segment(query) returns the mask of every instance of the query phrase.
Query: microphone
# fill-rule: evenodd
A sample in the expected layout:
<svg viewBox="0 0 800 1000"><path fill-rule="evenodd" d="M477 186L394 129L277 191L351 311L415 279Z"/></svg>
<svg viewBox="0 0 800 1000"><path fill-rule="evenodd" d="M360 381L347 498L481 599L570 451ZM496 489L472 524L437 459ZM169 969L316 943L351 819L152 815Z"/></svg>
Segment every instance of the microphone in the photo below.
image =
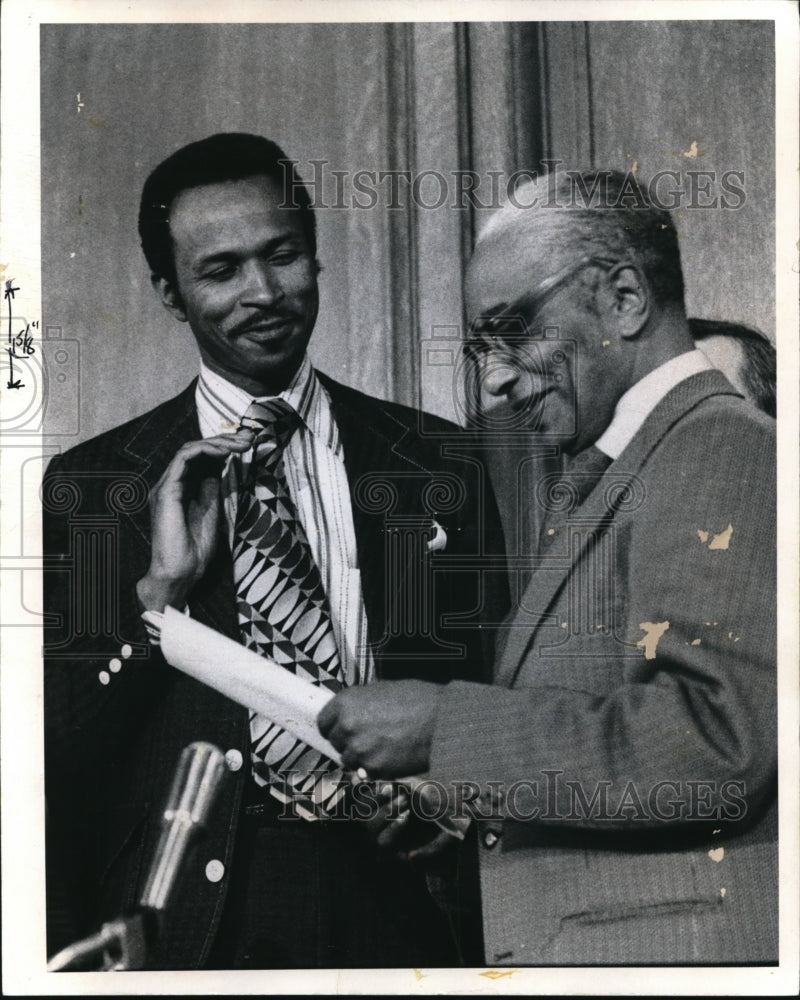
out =
<svg viewBox="0 0 800 1000"><path fill-rule="evenodd" d="M183 864L196 834L205 826L227 770L223 753L213 744L199 741L186 746L181 753L161 820L161 832L137 911L104 924L100 931L63 949L48 962L46 971L89 970L99 962L104 971L142 969L146 960L147 946L157 934L159 918L169 906Z"/></svg>
<svg viewBox="0 0 800 1000"><path fill-rule="evenodd" d="M211 743L196 742L189 745L182 751L162 817L162 830L140 902L141 906L162 913L168 907L181 867L194 835L205 826L227 769L222 752Z"/></svg>

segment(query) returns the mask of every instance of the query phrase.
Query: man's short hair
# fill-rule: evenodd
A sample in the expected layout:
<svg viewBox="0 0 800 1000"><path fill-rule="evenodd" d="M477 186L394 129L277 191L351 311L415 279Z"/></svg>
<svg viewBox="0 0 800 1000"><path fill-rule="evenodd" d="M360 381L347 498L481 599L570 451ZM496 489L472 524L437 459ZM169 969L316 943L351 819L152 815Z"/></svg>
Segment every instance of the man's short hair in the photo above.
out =
<svg viewBox="0 0 800 1000"><path fill-rule="evenodd" d="M633 173L603 169L587 171L571 170L531 176L510 192L504 206L490 218L478 241L507 226L529 227L532 236L545 235L560 264L584 255L631 261L639 265L647 279L656 302L683 306L684 288L677 232L670 213L652 203L645 187L640 186Z"/></svg>
<svg viewBox="0 0 800 1000"><path fill-rule="evenodd" d="M763 411L774 418L776 414L776 350L770 340L759 331L746 325L724 321L690 318L688 322L692 338L702 346L702 339L714 336L730 337L738 342L742 349L742 360L738 374L744 387L753 403Z"/></svg>
<svg viewBox="0 0 800 1000"><path fill-rule="evenodd" d="M175 282L176 278L172 238L169 226L171 205L182 191L195 187L244 179L258 175L266 175L279 183L284 193L283 204L297 211L312 257L316 257L316 222L308 192L297 174L296 166L276 143L264 137L247 133L219 133L180 148L156 167L148 177L143 187L138 220L138 229L144 254L153 275Z"/></svg>

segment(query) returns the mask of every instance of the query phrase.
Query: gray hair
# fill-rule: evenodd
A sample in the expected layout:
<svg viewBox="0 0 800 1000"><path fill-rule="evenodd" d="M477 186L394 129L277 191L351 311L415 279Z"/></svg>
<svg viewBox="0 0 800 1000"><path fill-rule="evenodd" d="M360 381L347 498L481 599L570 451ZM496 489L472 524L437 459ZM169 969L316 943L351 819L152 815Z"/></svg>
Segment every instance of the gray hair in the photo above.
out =
<svg viewBox="0 0 800 1000"><path fill-rule="evenodd" d="M645 275L657 302L683 305L684 289L677 232L669 212L654 206L631 173L608 170L558 172L530 177L510 192L503 206L492 215L479 235L476 246L502 234L512 236L522 250L544 243L559 265L583 255L608 258L637 264Z"/></svg>

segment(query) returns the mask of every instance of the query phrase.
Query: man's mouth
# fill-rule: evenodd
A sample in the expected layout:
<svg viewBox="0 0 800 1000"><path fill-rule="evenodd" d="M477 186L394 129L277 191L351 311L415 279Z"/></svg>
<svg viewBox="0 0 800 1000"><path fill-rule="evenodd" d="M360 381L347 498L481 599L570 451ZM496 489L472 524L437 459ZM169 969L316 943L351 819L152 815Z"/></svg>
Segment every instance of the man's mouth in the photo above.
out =
<svg viewBox="0 0 800 1000"><path fill-rule="evenodd" d="M548 387L543 387L537 391L525 396L521 398L513 399L509 398L509 404L514 413L531 413L540 409L549 391Z"/></svg>
<svg viewBox="0 0 800 1000"><path fill-rule="evenodd" d="M243 337L263 343L269 343L283 339L294 329L294 317L281 316L251 322L243 325L234 332L234 337Z"/></svg>

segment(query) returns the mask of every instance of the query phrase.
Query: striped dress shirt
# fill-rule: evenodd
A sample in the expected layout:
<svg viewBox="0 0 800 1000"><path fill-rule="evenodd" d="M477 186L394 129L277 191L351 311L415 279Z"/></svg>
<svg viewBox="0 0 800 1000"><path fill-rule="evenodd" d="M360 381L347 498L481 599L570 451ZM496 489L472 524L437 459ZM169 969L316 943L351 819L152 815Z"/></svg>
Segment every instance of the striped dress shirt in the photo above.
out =
<svg viewBox="0 0 800 1000"><path fill-rule="evenodd" d="M373 662L367 643L367 625L362 593L348 479L345 470L343 449L328 394L317 378L307 355L291 383L279 396L290 404L300 417L300 425L284 450L284 469L289 491L306 534L327 595L332 625L347 686L366 683L373 677ZM254 400L269 397L255 397L220 376L202 364L196 391L196 403L202 438L235 432L244 414ZM230 456L223 470L223 503L230 545L233 541L239 485L247 474L254 455L251 450L241 456Z"/></svg>

